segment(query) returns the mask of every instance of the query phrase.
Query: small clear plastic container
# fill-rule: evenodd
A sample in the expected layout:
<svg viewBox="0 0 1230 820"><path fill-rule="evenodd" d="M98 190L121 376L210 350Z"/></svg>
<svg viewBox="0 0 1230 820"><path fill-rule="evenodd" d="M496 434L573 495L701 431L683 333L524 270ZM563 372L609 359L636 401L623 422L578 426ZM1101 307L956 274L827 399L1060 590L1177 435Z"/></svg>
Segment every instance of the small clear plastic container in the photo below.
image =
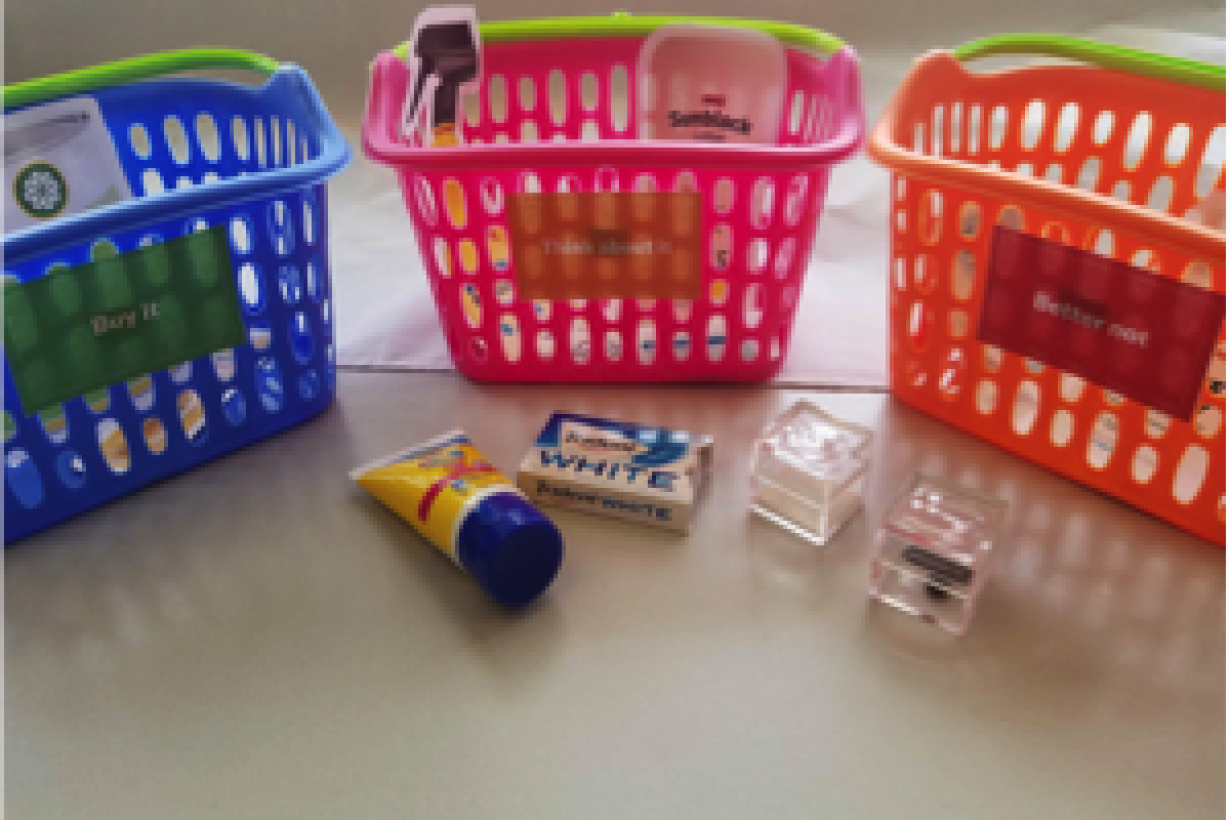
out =
<svg viewBox="0 0 1230 820"><path fill-rule="evenodd" d="M895 500L877 535L876 556L872 563L871 597L957 636L966 633L977 599L987 579L994 544L1001 534L1007 506L1003 501L933 477L916 473L905 491Z"/></svg>
<svg viewBox="0 0 1230 820"><path fill-rule="evenodd" d="M755 443L751 466L752 510L763 517L819 545L825 544L861 507L861 494L868 463L868 454L873 435L870 429L835 418L810 402L804 400L798 402L770 424Z"/></svg>

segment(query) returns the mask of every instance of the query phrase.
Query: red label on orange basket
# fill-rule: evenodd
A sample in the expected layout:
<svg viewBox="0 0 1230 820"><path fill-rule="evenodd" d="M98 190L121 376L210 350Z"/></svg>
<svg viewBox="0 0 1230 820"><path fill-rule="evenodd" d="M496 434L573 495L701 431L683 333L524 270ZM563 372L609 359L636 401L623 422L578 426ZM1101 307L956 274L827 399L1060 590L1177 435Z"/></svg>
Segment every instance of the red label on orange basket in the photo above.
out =
<svg viewBox="0 0 1230 820"><path fill-rule="evenodd" d="M1225 295L1163 277L1141 268L1001 226L993 234L978 340L1067 371L1178 419L1191 418L1205 371L1225 315Z"/></svg>
<svg viewBox="0 0 1230 820"><path fill-rule="evenodd" d="M701 225L701 198L698 192L581 192L513 194L509 197L510 233L518 293L521 299L560 299L655 298L692 299L700 297Z"/></svg>

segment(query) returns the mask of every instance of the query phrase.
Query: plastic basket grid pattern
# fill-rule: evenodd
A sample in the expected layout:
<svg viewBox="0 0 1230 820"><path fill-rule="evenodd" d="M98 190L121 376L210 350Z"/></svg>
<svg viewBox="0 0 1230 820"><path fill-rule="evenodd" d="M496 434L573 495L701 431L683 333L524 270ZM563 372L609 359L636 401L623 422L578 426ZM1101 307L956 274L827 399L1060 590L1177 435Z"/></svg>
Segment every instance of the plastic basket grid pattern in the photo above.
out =
<svg viewBox="0 0 1230 820"><path fill-rule="evenodd" d="M336 390L330 294L326 189L323 181L278 191L279 171L313 160L326 148L311 102L316 96L300 69L285 69L261 89L204 80L170 80L122 86L94 91L135 198L161 196L173 211L178 193L215 181L251 175L267 178L270 195L82 240L5 266L6 281L25 282L59 266L84 264L102 253L124 253L198 230L226 226L249 344L152 373L148 382L136 380L65 402L59 412L23 413L7 361L5 372L6 454L5 539L9 541L310 418L328 407Z"/></svg>
<svg viewBox="0 0 1230 820"><path fill-rule="evenodd" d="M655 166L653 149L642 152L641 165L548 167L441 171L398 169L451 354L460 372L477 379L516 381L627 381L750 380L769 378L781 367L829 178L830 165L763 171L748 163ZM689 191L699 191L702 201L703 291L696 300L520 300L516 292L515 259L502 258L490 238L509 235L507 204L509 193L612 191ZM484 44L484 74L479 92L463 102L462 140L469 146L537 143L614 142L633 139L639 92L632 77L641 39L624 37L526 42ZM832 139L845 119L861 117L853 59L848 49L827 60L792 48L788 52L788 86L778 145L807 147ZM405 77L391 72L373 79L373 92L403 96Z"/></svg>
<svg viewBox="0 0 1230 820"><path fill-rule="evenodd" d="M1224 324L1192 420L1173 419L1071 374L975 341L993 226L1002 224L1148 269L1159 275L1225 293L1224 254L1193 254L1191 247L1158 243L1109 219L1092 222L1065 211L1030 206L995 192L945 184L945 163L980 165L1099 194L1135 206L1133 210L1182 217L1203 197L1225 185L1224 95L1089 67L1045 66L976 76L941 54L904 89L892 139L900 146L935 161L930 179L899 172L892 179L890 299L890 369L893 392L904 401L1073 478L1121 498L1211 540L1224 543L1225 399L1225 345Z"/></svg>

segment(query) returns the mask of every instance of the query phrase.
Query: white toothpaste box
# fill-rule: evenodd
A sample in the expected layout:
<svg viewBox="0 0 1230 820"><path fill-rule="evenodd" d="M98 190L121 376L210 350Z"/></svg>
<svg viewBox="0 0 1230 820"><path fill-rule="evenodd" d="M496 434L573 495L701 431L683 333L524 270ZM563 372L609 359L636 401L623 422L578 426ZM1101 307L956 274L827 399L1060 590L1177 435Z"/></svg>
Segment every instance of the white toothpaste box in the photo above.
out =
<svg viewBox="0 0 1230 820"><path fill-rule="evenodd" d="M684 432L579 415L557 413L551 416L520 465L517 476L518 487L535 503L550 504L687 533L697 499L707 481L711 465L712 438Z"/></svg>

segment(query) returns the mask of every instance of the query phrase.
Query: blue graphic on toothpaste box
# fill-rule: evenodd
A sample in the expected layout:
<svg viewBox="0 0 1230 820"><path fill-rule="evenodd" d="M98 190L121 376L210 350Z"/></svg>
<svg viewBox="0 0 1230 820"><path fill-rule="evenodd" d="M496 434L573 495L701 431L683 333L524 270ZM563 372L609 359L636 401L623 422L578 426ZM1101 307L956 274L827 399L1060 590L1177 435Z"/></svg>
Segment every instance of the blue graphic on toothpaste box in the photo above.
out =
<svg viewBox="0 0 1230 820"><path fill-rule="evenodd" d="M688 530L694 506L708 476L712 439L680 431L572 414L555 414L550 417L518 471L518 486L535 502L550 503L617 518L641 522L678 531Z"/></svg>

